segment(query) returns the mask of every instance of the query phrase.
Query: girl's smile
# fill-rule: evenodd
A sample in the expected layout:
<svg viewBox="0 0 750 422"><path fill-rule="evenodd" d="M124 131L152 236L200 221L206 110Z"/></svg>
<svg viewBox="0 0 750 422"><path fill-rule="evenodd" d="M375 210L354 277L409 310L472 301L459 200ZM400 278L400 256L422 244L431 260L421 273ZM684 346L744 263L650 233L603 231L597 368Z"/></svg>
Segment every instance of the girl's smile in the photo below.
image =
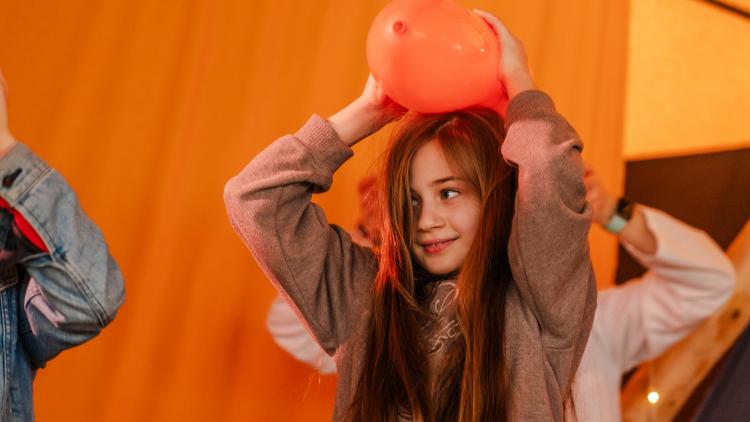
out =
<svg viewBox="0 0 750 422"><path fill-rule="evenodd" d="M451 245L456 239L448 239L446 240L440 240L434 241L420 242L420 245L428 255L434 255L438 254L443 251Z"/></svg>

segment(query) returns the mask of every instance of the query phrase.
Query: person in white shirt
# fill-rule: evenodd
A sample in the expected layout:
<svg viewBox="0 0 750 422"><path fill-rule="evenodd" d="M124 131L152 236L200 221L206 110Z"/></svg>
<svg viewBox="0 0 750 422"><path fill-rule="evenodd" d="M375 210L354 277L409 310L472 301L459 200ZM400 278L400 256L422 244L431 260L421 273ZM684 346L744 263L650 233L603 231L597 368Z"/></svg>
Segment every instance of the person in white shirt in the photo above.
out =
<svg viewBox="0 0 750 422"><path fill-rule="evenodd" d="M648 270L643 276L616 287L600 291L593 328L573 385L574 406L568 419L583 421L621 421L620 390L623 374L645 361L655 358L692 331L698 324L719 309L734 292L735 276L733 267L719 246L705 233L655 209L616 198L605 190L593 171L588 170L586 175L587 199L594 209L594 221L616 235L626 250ZM283 298L279 297L274 301L268 316L267 325L277 344L296 358L314 367L322 374L331 374L336 372L335 360L320 348ZM377 243L376 232L369 223L360 223L357 238L367 247ZM363 200L360 205L367 216L368 201Z"/></svg>
<svg viewBox="0 0 750 422"><path fill-rule="evenodd" d="M736 277L733 266L718 245L704 232L688 225L658 210L635 204L630 220L626 219L629 205L624 201L618 201L604 189L594 173L586 174L587 198L594 208L594 221L615 233L624 247L648 271L638 279L631 280L620 286L598 292L598 305L592 330L573 386L576 417L582 421L621 421L620 390L623 375L643 362L657 357L692 331L701 322L713 314L727 301L734 291Z"/></svg>

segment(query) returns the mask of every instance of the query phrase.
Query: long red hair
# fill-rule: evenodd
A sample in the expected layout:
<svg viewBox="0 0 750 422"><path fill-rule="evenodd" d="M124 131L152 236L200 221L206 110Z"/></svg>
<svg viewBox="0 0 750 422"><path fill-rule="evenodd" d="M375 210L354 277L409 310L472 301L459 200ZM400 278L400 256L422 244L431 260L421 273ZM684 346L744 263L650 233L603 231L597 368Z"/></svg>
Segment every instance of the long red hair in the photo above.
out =
<svg viewBox="0 0 750 422"><path fill-rule="evenodd" d="M499 151L504 136L503 121L493 110L474 109L438 115L414 115L407 117L396 132L385 155L379 184L378 205L381 217L379 270L374 284L367 341L362 370L350 409L350 419L358 421L394 421L406 415L416 421L452 420L469 421L506 421L506 397L505 360L503 351L505 297L507 286L512 280L507 254L507 248L513 214L516 182L515 172L501 157ZM420 321L427 317L420 299L423 295L411 253L413 219L409 188L409 172L414 155L420 147L431 140L437 140L450 166L470 184L481 203L481 220L470 251L460 270L456 303L456 317L463 336L451 346L440 374L429 374L426 365L427 358L420 335ZM437 380L433 391L428 384L429 375Z"/></svg>

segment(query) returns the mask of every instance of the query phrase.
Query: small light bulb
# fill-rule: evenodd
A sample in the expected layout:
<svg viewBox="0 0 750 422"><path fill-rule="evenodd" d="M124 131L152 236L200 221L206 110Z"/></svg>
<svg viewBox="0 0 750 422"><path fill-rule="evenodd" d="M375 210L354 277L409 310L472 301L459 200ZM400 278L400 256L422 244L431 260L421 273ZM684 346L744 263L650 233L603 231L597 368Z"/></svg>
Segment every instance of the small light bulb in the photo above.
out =
<svg viewBox="0 0 750 422"><path fill-rule="evenodd" d="M658 392L654 391L650 391L652 392L649 392L647 398L650 404L656 404L659 400L660 397Z"/></svg>

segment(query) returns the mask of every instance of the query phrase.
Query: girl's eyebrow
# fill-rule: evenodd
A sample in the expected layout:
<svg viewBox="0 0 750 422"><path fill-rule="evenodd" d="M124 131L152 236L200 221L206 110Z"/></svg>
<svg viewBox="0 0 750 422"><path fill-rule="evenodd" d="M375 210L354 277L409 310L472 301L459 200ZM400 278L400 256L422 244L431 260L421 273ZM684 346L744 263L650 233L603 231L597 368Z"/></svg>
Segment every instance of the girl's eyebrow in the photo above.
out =
<svg viewBox="0 0 750 422"><path fill-rule="evenodd" d="M447 177L435 180L429 185L433 186L441 184L442 184L453 181L459 182L463 180L462 178L454 176L449 176Z"/></svg>

